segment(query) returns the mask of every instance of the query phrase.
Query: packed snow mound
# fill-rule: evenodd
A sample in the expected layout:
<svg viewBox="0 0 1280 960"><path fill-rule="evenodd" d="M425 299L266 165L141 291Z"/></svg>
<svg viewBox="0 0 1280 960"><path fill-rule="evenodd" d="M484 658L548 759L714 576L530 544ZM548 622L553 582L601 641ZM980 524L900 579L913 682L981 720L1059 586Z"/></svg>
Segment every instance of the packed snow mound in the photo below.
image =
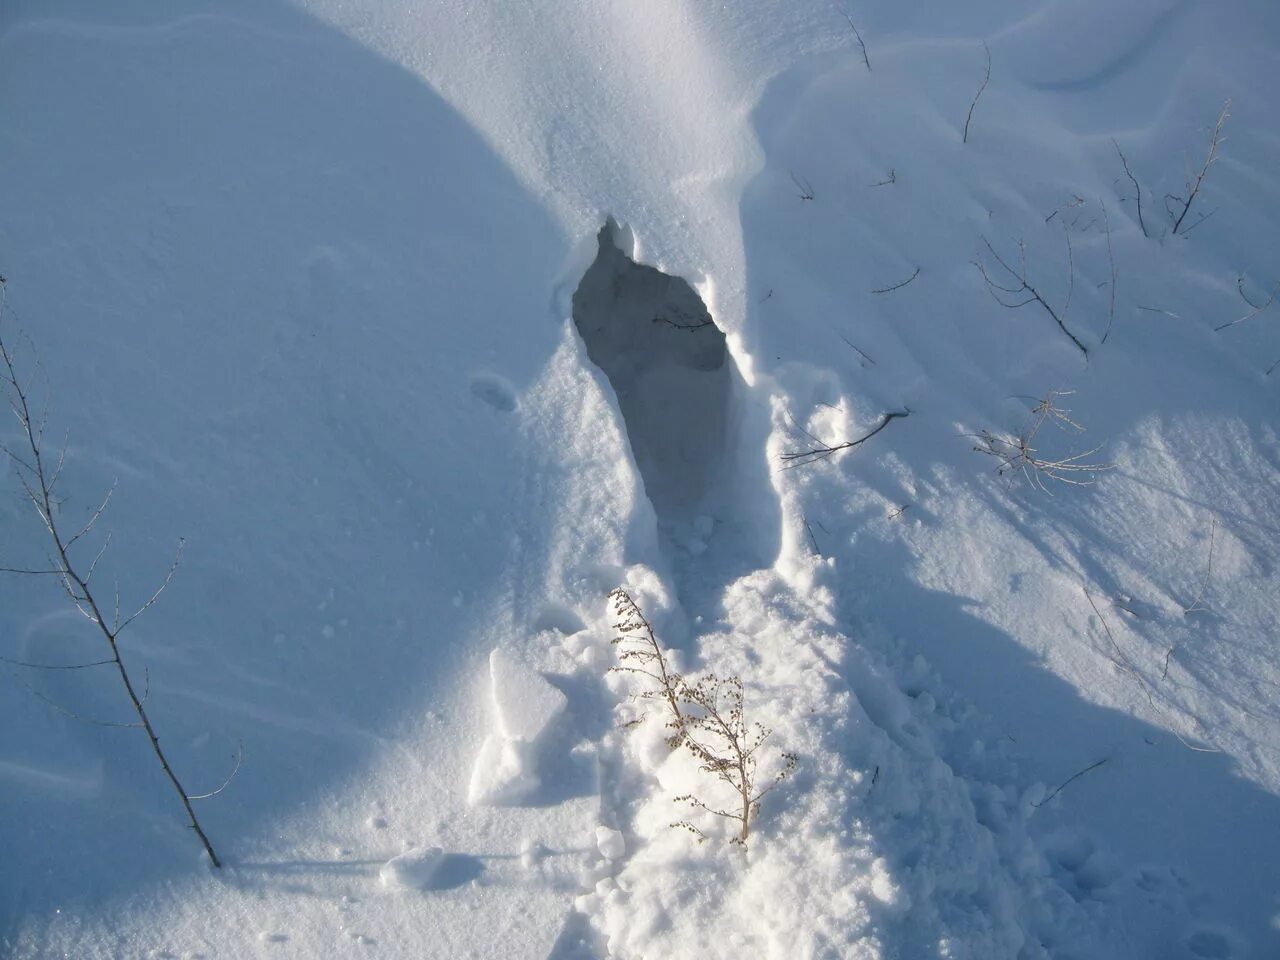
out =
<svg viewBox="0 0 1280 960"><path fill-rule="evenodd" d="M102 657L100 643L52 579L0 574L0 953L18 958L359 956L576 960L707 957L1018 960L1268 960L1280 954L1280 664L1280 444L1273 421L1280 378L1275 87L1280 11L1272 0L1217 5L1178 0L935 0L844 9L828 0L654 1L364 0L10 0L0 8L0 273L8 278L4 327L31 335L50 403L49 437L69 438L57 509L80 523L118 479L107 521L76 546L89 563L111 529L96 581L144 603L184 536L183 567L120 648L148 677L148 708L188 787L215 787L238 739L248 759L228 789L197 807L228 867L210 876L142 739L66 715L117 721L120 696L100 669L43 669ZM746 849L726 844L732 824L678 797L724 798L688 752L672 751L639 678L619 672L603 595L621 583L634 592L681 671L741 676L748 715L773 731L758 752L764 778L792 751L800 766L763 799ZM1017 437L1047 396L1059 404L1036 449L1097 458L1093 483L1038 488L974 452L975 436ZM0 566L38 569L49 547L18 486L0 498ZM1226 134L1183 232L1167 214L1200 164L1227 99ZM912 410L863 442L888 411ZM829 450L804 467L784 456ZM0 444L22 443L7 417Z"/></svg>
<svg viewBox="0 0 1280 960"><path fill-rule="evenodd" d="M472 804L516 805L531 799L543 783L539 771L540 741L544 734L565 709L567 701L563 693L516 656L501 649L493 649L489 659L491 707L495 731L486 736L474 764L467 795Z"/></svg>
<svg viewBox="0 0 1280 960"><path fill-rule="evenodd" d="M381 868L379 875L383 885L395 889L429 889L437 880L445 863L447 855L443 849L434 846L413 849L391 859Z"/></svg>
<svg viewBox="0 0 1280 960"><path fill-rule="evenodd" d="M497 733L508 739L534 744L564 710L567 702L564 694L518 657L497 647L492 652L489 659L492 703Z"/></svg>

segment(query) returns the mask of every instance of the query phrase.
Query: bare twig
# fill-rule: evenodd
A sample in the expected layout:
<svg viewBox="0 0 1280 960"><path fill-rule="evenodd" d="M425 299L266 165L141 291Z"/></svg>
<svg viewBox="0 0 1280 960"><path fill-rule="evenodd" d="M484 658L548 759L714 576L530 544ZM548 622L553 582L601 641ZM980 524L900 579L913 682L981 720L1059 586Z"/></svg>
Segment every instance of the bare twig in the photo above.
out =
<svg viewBox="0 0 1280 960"><path fill-rule="evenodd" d="M191 795L186 798L192 801L208 799L221 793L227 788L237 775L242 765L244 758L244 744L242 740L238 743L238 749L234 765L231 771L221 784L215 789L203 794Z"/></svg>
<svg viewBox="0 0 1280 960"><path fill-rule="evenodd" d="M1103 217L1107 251L1110 270L1109 293L1109 305L1107 326L1101 339L1102 344L1106 343L1112 328L1115 316L1116 298L1116 291L1118 276L1114 258L1108 212L1104 202L1100 201Z"/></svg>
<svg viewBox="0 0 1280 960"><path fill-rule="evenodd" d="M850 14L846 14L846 18L851 28L860 47L866 69L870 72L871 68L867 52L866 46Z"/></svg>
<svg viewBox="0 0 1280 960"><path fill-rule="evenodd" d="M0 657L0 661L11 665L37 669L52 670L78 670L97 666L113 664L114 659L107 659L75 664L48 664L23 661L4 657Z"/></svg>
<svg viewBox="0 0 1280 960"><path fill-rule="evenodd" d="M819 557L823 556L822 552L817 542L816 537L806 515L803 519L805 528L809 536L810 542L814 552Z"/></svg>
<svg viewBox="0 0 1280 960"><path fill-rule="evenodd" d="M905 287L917 278L921 272L921 268L917 267L913 273L908 278L903 281L884 288L873 289L870 292L874 294L882 294L894 291Z"/></svg>
<svg viewBox="0 0 1280 960"><path fill-rule="evenodd" d="M161 586L150 599L122 624L117 617L107 620L85 573L71 554L74 543L89 532L100 518L110 497L109 493L80 531L68 539L59 522L51 485L61 464L61 456L52 471L46 461L43 440L44 413L37 416L32 411L28 391L21 385L14 356L0 335L0 359L12 409L18 421L26 448L24 457L12 457L22 485L50 540L52 547L51 564L64 591L79 610L97 629L106 643L111 655L107 662L114 665L137 719L136 723L112 725L141 727L145 731L155 756L182 803L189 822L215 867L221 867L221 862L197 818L186 792L171 765L144 705L149 685L149 679L140 696L119 647L119 635L135 618L154 604L170 580L177 565L176 560ZM21 681L39 697L70 716L85 719L45 697L25 682ZM0 320L4 304L0 293Z"/></svg>
<svg viewBox="0 0 1280 960"><path fill-rule="evenodd" d="M989 47L984 39L983 46L986 56L986 71L982 82L970 105L964 126L962 142L967 144L971 119L979 99L989 83L991 72L991 55Z"/></svg>
<svg viewBox="0 0 1280 960"><path fill-rule="evenodd" d="M838 334L842 340L871 365L876 365L876 361L842 334Z"/></svg>
<svg viewBox="0 0 1280 960"><path fill-rule="evenodd" d="M1236 319L1215 327L1215 332L1217 332L1252 319L1268 309L1274 302L1278 293L1280 293L1280 282L1273 286L1272 291L1267 300L1261 303L1255 303L1245 292L1243 288L1243 275L1237 279L1237 288L1241 298L1253 309L1249 313Z"/></svg>
<svg viewBox="0 0 1280 960"><path fill-rule="evenodd" d="M1120 158L1126 174L1134 187L1138 220L1144 237L1149 237L1143 214L1141 188L1137 179L1130 168L1127 160L1117 141L1112 137L1112 142Z"/></svg>
<svg viewBox="0 0 1280 960"><path fill-rule="evenodd" d="M1065 231L1071 276L1066 304L1060 315L1027 279L1026 252L1025 243L1019 241L1020 266L1016 269L997 253L991 243L983 236L982 241L991 255L1010 278L1006 283L1016 282L1017 286L1008 286L995 280L980 257L973 261L984 281L991 296L1002 306L1008 309L1017 309L1032 303L1038 303L1087 359L1089 350L1067 327L1064 319L1074 285L1074 261L1069 231Z"/></svg>
<svg viewBox="0 0 1280 960"><path fill-rule="evenodd" d="M663 315L653 317L652 322L656 324L664 324L681 331L691 332L715 325L709 315L700 316L693 316L680 308L672 306L670 310L674 317Z"/></svg>
<svg viewBox="0 0 1280 960"><path fill-rule="evenodd" d="M901 411L892 411L883 415L880 422L868 433L856 440L830 445L817 441L821 446L806 451L781 455L781 459L790 467L807 465L860 445L873 437L886 427L892 420L909 416L911 412L908 408Z"/></svg>
<svg viewBox="0 0 1280 960"><path fill-rule="evenodd" d="M1145 695L1149 704L1158 715L1164 717L1165 712L1156 702L1153 692L1134 663L1123 651L1115 639L1107 622L1084 583L1081 582L1082 590L1099 621L1110 644L1119 659L1112 660L1116 665L1132 675ZM1177 730L1170 730L1182 745L1194 752L1209 753L1221 752L1217 747L1201 747L1188 742ZM1166 654L1166 673L1169 654Z"/></svg>
<svg viewBox="0 0 1280 960"><path fill-rule="evenodd" d="M1212 133L1205 160L1195 178L1186 184L1186 198L1166 194L1166 208L1173 222L1172 234L1177 235L1184 221L1200 191L1211 167L1217 159L1219 148L1224 139L1223 128L1229 116L1231 102L1229 98L1223 105ZM1169 201L1173 201L1174 205L1173 209L1169 209ZM1181 203L1181 210L1176 206Z"/></svg>
<svg viewBox="0 0 1280 960"><path fill-rule="evenodd" d="M805 178L798 176L793 172L789 174L799 192L799 196L802 201L809 201L813 200L815 195L812 186Z"/></svg>
<svg viewBox="0 0 1280 960"><path fill-rule="evenodd" d="M1108 757L1095 762L1079 771L1070 777L1039 802L1032 801L1032 807L1040 807L1048 803L1061 793L1064 788L1077 779L1108 762L1110 758Z"/></svg>
<svg viewBox="0 0 1280 960"><path fill-rule="evenodd" d="M1216 539L1216 531L1217 519L1215 515L1211 520L1210 538L1207 565L1205 574L1199 590L1194 600L1183 609L1184 616L1199 612L1204 612L1209 609L1203 602L1211 583Z"/></svg>
<svg viewBox="0 0 1280 960"><path fill-rule="evenodd" d="M897 180L896 173L896 169L892 168L891 169L888 176L886 179L870 184L871 187L881 187L896 184Z"/></svg>

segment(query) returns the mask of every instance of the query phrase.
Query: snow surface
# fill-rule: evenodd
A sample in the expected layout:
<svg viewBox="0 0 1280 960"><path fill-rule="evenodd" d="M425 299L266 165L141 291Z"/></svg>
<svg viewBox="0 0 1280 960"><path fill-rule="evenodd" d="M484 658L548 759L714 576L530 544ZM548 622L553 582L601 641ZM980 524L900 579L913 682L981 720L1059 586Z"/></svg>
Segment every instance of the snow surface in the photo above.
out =
<svg viewBox="0 0 1280 960"><path fill-rule="evenodd" d="M1275 428L1280 304L1234 325L1279 282L1280 9L1268 0L1054 0L864 5L850 11L832 2L268 0L10 0L0 8L0 251L6 343L31 335L53 436L70 438L60 511L81 523L115 482L99 583L118 582L123 603L145 601L186 539L171 588L124 636L123 654L149 677L149 710L184 781L197 793L218 786L243 741L239 776L198 810L227 866L205 863L139 731L86 724L57 711L127 721L128 705L103 673L18 667L101 657L92 632L51 583L0 579L0 953L16 957L466 957L1267 958L1280 955L1280 443ZM617 673L606 591L625 583L684 672L743 676L747 716L773 729L759 757L765 781L795 752L799 769L766 797L746 849L725 842L733 827L676 800L691 791L724 802L688 753L672 751L636 677ZM611 215L623 258L688 283L726 338L717 384L673 374L658 401L629 408L627 377L663 368L652 337L608 337L614 371L575 322L575 297ZM1016 432L1051 389L1074 422L1044 426L1041 451L1109 465L1090 486L1035 486L973 450L979 431ZM994 263L984 241L1013 263L1024 240L1028 277L1088 350L1087 360L1040 307L1001 308L972 262ZM1193 176L1228 97L1227 138L1196 207L1211 218L1175 237L1162 200ZM46 549L14 482L0 500L0 566L40 566ZM911 411L853 450L787 470L783 456L864 436L891 411ZM1145 237L1116 144L1142 184ZM992 76L961 135L987 62Z"/></svg>

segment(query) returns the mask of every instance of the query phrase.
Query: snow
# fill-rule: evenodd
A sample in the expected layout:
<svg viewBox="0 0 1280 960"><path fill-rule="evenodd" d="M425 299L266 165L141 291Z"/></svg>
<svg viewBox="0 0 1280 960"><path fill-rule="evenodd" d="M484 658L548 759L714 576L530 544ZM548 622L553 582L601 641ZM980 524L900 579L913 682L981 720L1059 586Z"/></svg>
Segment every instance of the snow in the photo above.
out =
<svg viewBox="0 0 1280 960"><path fill-rule="evenodd" d="M0 13L0 274L7 278L0 329L50 411L47 437L68 438L58 515L78 529L114 482L113 502L83 561L113 535L94 580L128 606L146 601L185 542L170 588L121 638L163 742L192 793L215 789L244 743L244 765L225 791L196 805L226 867L204 861L142 735L71 718L129 721L129 706L108 671L27 668L102 658L101 639L45 578L0 574L0 954L27 957L677 957L1266 958L1280 953L1280 621L1280 445L1275 428L1280 303L1256 311L1279 280L1275 4L1242 0L1230 10L1173 0L922 3L849 9L821 0L561 2L13 0ZM674 750L647 678L620 671L608 591L622 584L640 604L676 671L743 678L746 719L772 731L758 753L760 784L799 763L764 799L744 848L731 821L678 798L733 802L687 748ZM979 437L1023 430L1046 395L1066 412L1036 434L1040 453L1104 466L1083 487L997 472ZM12 478L0 497L0 566L37 567L49 553ZM973 263L1022 262L1087 355L1038 304L1001 307ZM1226 137L1184 235L1173 236L1164 203L1202 164L1213 124L1230 97ZM864 437L891 411L906 412L863 443L803 466L783 457ZM1142 222L1119 150L1142 185Z"/></svg>
<svg viewBox="0 0 1280 960"><path fill-rule="evenodd" d="M384 886L401 889L428 889L438 880L448 856L440 847L425 847L412 849L391 859L381 868L379 875Z"/></svg>

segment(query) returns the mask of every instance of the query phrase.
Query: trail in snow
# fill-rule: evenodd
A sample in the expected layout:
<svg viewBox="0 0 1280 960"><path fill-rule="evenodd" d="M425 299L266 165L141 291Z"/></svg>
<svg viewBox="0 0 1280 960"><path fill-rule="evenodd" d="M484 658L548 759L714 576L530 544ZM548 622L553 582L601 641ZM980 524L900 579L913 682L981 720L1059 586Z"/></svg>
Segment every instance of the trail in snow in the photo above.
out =
<svg viewBox="0 0 1280 960"><path fill-rule="evenodd" d="M5 156L0 254L17 317L40 345L57 420L72 433L73 512L119 475L115 569L126 594L145 590L176 534L191 544L182 578L129 646L153 671L155 712L190 769L211 769L239 735L251 742L244 775L207 815L233 866L207 877L127 742L55 719L28 697L4 698L6 817L0 944L18 956L628 956L1263 957L1277 948L1275 630L1278 451L1266 367L1280 346L1265 322L1212 332L1239 311L1236 274L1265 291L1280 193L1270 172L1274 10L1255 2L1229 20L1186 4L937 6L858 12L868 63L830 4L378 4L99 5L60 0L0 14ZM613 658L604 593L621 582L640 600L681 670L742 674L749 714L772 728L761 776L789 749L802 766L767 799L746 852L670 828L707 780L643 715ZM1059 388L1087 435L1047 438L1065 456L1102 441L1113 468L1094 486L1041 495L991 476L969 435L1020 427L1031 398ZM1231 148L1211 180L1218 212L1186 242L1141 234L1111 140L1122 143L1151 197L1180 188L1180 166L1227 95L1236 97ZM995 306L971 263L984 237L1004 251L1026 240L1030 268L1092 352L1088 365L1045 315ZM6 594L4 657L77 652L83 642L60 597ZM725 334L706 370L679 351L658 363L646 284ZM860 436L888 409L913 410L857 450L806 469L781 470L783 453ZM41 691L107 713L115 702L88 678L45 677ZM994 69L966 146L958 133L983 64L987 38ZM4 501L5 544L39 554L21 511ZM634 319L594 341L574 313L579 290L603 324ZM617 252L592 266L606 216L620 220ZM620 300L592 290L602 267Z"/></svg>

